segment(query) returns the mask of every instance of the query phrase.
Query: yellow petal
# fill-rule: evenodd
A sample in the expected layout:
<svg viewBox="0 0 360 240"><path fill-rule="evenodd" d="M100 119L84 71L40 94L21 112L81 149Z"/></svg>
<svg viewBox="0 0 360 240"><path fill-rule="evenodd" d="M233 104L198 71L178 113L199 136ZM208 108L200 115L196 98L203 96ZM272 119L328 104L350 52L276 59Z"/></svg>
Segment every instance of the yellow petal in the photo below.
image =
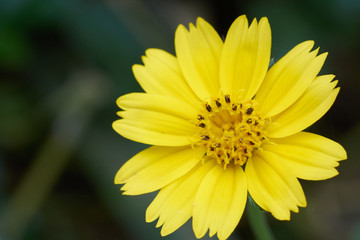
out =
<svg viewBox="0 0 360 240"><path fill-rule="evenodd" d="M267 151L257 152L252 159L247 162L246 171L250 194L256 203L260 206L265 206L265 210L270 211L274 217L283 220L290 220L290 210L298 213L298 206L306 207L306 201L302 188L295 175L284 166L278 163L277 159L277 155Z"/></svg>
<svg viewBox="0 0 360 240"><path fill-rule="evenodd" d="M191 137L196 133L196 126L189 121L169 114L145 110L130 109L130 110L118 112L118 116L124 118L113 122L113 129L121 135L126 138L143 143L152 145L169 146L179 146L188 145L192 143Z"/></svg>
<svg viewBox="0 0 360 240"><path fill-rule="evenodd" d="M186 120L193 119L197 116L197 110L191 105L181 99L170 96L157 95L144 93L132 93L121 96L117 99L117 103L119 107L125 110L134 109L155 111L156 112L161 112L176 116L182 118Z"/></svg>
<svg viewBox="0 0 360 240"><path fill-rule="evenodd" d="M229 168L225 170L220 166L217 165L210 170L201 183L195 198L195 201L193 217L193 227L196 237L200 238L204 236L208 229L210 230L209 235L213 236L216 232L220 240L228 238L234 230L241 218L246 203L247 195L246 179L242 168Z"/></svg>
<svg viewBox="0 0 360 240"><path fill-rule="evenodd" d="M246 16L244 15L238 17L231 26L226 37L220 61L220 81L222 90L224 93L239 94L247 99L251 99L255 94L264 78L269 65L271 46L271 30L267 18L262 18L258 24L255 18L250 27L248 27L248 22Z"/></svg>
<svg viewBox="0 0 360 240"><path fill-rule="evenodd" d="M283 204L275 199L268 190L267 186L265 184L262 180L261 176L256 170L253 159L249 159L246 165L245 172L247 179L248 191L252 198L260 207L266 211L271 212L275 218L279 219L286 220L290 219L290 213L285 204Z"/></svg>
<svg viewBox="0 0 360 240"><path fill-rule="evenodd" d="M190 88L184 78L182 74L177 60L174 56L170 54L165 51L158 49L149 49L145 52L147 56L143 56L142 59L145 65L139 65L137 64L133 66L133 72L135 77L143 89L148 93L169 96L182 99L191 103L199 100Z"/></svg>
<svg viewBox="0 0 360 240"><path fill-rule="evenodd" d="M277 155L272 153L273 152L264 151L261 155L264 160L273 168L278 176L281 177L280 181L282 181L286 184L285 186L287 189L288 193L298 206L302 207L306 207L307 204L303 190L296 176L292 171L288 169L286 165L281 164L277 159Z"/></svg>
<svg viewBox="0 0 360 240"><path fill-rule="evenodd" d="M330 108L334 102L339 91L339 88L333 89L338 81L330 82L334 77L333 75L326 75L315 78L315 80L298 100L288 108L272 119L272 121L267 130L269 137L276 138L288 136L297 133L310 126L324 115Z"/></svg>
<svg viewBox="0 0 360 240"><path fill-rule="evenodd" d="M161 233L162 236L166 236L174 231L184 224L192 215L194 202L196 193L201 182L206 173L216 164L215 161L209 161L204 164L200 163L189 172L163 188L160 191L156 197L146 210L146 221L149 222L153 221L158 218L157 228L162 225Z"/></svg>
<svg viewBox="0 0 360 240"><path fill-rule="evenodd" d="M346 152L341 145L327 138L314 134L305 132L301 132L288 137L270 140L276 144L263 144L263 148L276 154L277 154L279 162L285 165L299 178L309 180L324 180L336 176L338 173L335 167L339 166L338 161L343 160L347 158Z"/></svg>
<svg viewBox="0 0 360 240"><path fill-rule="evenodd" d="M269 117L273 116L281 112L291 105L300 97L315 78L319 72L326 58L327 52L316 57L318 49L311 52L309 52L313 46L313 41L307 41L300 44L295 47L275 64L271 68L266 76L264 81L254 99L259 103L259 108L263 114Z"/></svg>
<svg viewBox="0 0 360 240"><path fill-rule="evenodd" d="M221 226L219 227L217 235L219 239L227 239L230 235L235 229L242 216L246 204L247 196L247 190L246 177L242 168L235 168L235 176L232 181L234 185L231 193L230 194L231 202L227 209L227 213L225 213L225 218L223 222L221 222Z"/></svg>
<svg viewBox="0 0 360 240"><path fill-rule="evenodd" d="M152 146L140 152L134 156L123 165L118 171L115 176L114 183L117 184L122 184L126 182L130 178L143 169L147 166L152 164L158 160L173 154L180 151L187 149L189 147L166 147Z"/></svg>
<svg viewBox="0 0 360 240"><path fill-rule="evenodd" d="M177 29L175 35L175 49L179 64L184 76L192 90L198 95L201 100L208 99L209 97L218 95L219 91L219 59L223 43L221 39L214 29L207 22L201 18L197 18L197 28L192 24L189 25L189 31L181 24Z"/></svg>
<svg viewBox="0 0 360 240"><path fill-rule="evenodd" d="M127 195L137 195L147 193L158 190L182 176L191 170L201 159L204 153L201 149L194 149L190 147L184 148L177 148L159 147L153 146L143 151L131 159L120 169L115 178L115 181L120 183L125 182L125 184L121 189ZM136 163L137 160L141 163Z"/></svg>

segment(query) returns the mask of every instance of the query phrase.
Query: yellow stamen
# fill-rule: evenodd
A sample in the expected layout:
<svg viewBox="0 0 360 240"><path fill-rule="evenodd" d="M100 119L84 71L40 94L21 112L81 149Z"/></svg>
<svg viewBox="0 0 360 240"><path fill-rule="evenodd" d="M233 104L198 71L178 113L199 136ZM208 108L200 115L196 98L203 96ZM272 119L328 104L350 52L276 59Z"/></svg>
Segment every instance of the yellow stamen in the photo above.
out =
<svg viewBox="0 0 360 240"><path fill-rule="evenodd" d="M230 95L225 95L220 98L213 99L208 102L205 102L203 107L197 117L196 124L199 128L198 136L200 141L196 144L206 147L206 153L204 158L214 159L226 169L227 165L244 165L249 158L253 156L253 152L261 149L261 145L266 136L264 129L268 123L270 119L263 119L256 110L256 104L253 100L241 101L233 101Z"/></svg>

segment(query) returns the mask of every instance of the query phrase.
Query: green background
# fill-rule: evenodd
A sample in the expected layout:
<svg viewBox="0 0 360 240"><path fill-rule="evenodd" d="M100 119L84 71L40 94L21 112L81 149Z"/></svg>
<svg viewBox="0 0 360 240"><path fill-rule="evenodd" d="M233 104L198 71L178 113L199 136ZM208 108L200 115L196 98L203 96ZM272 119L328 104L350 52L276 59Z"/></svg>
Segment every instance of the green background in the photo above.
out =
<svg viewBox="0 0 360 240"><path fill-rule="evenodd" d="M301 181L308 201L308 207L300 209L300 213L293 213L291 222L276 221L270 214L266 214L276 239L348 239L353 240L360 239L360 150L359 146L360 126L359 120L360 102L360 0L288 1L237 1L103 0L0 0L0 240L25 239L85 240L100 239L195 239L189 222L169 237L162 238L154 223L145 223L145 210L155 195L122 196L118 186L113 184L114 175L123 163L146 146L126 140L112 130L111 125L117 118L116 98L123 94L141 90L132 74L131 65L141 62L141 56L147 48L159 48L174 53L173 39L176 26L181 23L186 25L201 16L212 24L221 36L225 36L232 21L241 14L246 14L249 19L267 16L272 29L272 56L276 62L296 44L306 40L315 40L316 47L321 45L320 52L330 52L321 74L331 73L336 75L342 90L330 111L308 130L338 141L347 149L349 159L338 167L340 175L330 180L317 182ZM229 239L254 239L245 213L238 227Z"/></svg>

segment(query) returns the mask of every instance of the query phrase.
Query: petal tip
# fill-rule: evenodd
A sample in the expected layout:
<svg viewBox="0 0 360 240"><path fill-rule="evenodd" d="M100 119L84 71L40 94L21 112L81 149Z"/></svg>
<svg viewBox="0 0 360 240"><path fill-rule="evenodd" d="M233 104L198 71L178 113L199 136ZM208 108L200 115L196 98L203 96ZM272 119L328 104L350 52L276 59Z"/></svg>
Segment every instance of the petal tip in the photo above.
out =
<svg viewBox="0 0 360 240"><path fill-rule="evenodd" d="M114 184L122 184L122 179L118 178L117 175L116 175L114 179Z"/></svg>
<svg viewBox="0 0 360 240"><path fill-rule="evenodd" d="M324 63L328 55L328 52L325 52L321 54L316 57L318 60L318 61L322 62L322 65ZM317 50L319 49L318 47Z"/></svg>
<svg viewBox="0 0 360 240"><path fill-rule="evenodd" d="M147 48L149 49L145 50L145 55L148 56L149 56L156 52L163 52L163 50L162 49L154 48Z"/></svg>
<svg viewBox="0 0 360 240"><path fill-rule="evenodd" d="M143 67L143 65L139 64L134 64L133 66L132 64L132 69L133 73L138 70L138 69ZM142 57L144 57L143 55Z"/></svg>
<svg viewBox="0 0 360 240"><path fill-rule="evenodd" d="M183 33L187 32L187 31L186 27L182 24L179 24L179 25L176 30L175 33L175 40L179 34L183 34Z"/></svg>
<svg viewBox="0 0 360 240"><path fill-rule="evenodd" d="M196 28L196 27L191 21L189 24L189 29L190 31L194 31Z"/></svg>
<svg viewBox="0 0 360 240"><path fill-rule="evenodd" d="M262 17L259 21L259 28L265 28L270 29L270 25L267 17Z"/></svg>
<svg viewBox="0 0 360 240"><path fill-rule="evenodd" d="M114 179L114 183L117 184L124 184L128 178L124 176L124 170L122 166L117 172L115 175ZM125 190L125 186L124 186L120 189L123 191Z"/></svg>
<svg viewBox="0 0 360 240"><path fill-rule="evenodd" d="M118 127L119 121L122 121L119 119L117 120L115 120L112 124L112 126L113 130L117 132L118 133L120 132L117 131ZM120 111L118 111L117 114L118 115L122 112Z"/></svg>
<svg viewBox="0 0 360 240"><path fill-rule="evenodd" d="M348 158L347 153L344 147L340 144L337 145L339 146L338 153L338 157L337 155L338 161L346 160ZM338 89L337 87L336 89Z"/></svg>
<svg viewBox="0 0 360 240"><path fill-rule="evenodd" d="M246 24L248 27L248 20L245 14L242 15L236 18L234 22L233 22L231 26Z"/></svg>
<svg viewBox="0 0 360 240"><path fill-rule="evenodd" d="M259 24L263 22L265 23L269 23L268 18L265 16L261 18L259 22Z"/></svg>
<svg viewBox="0 0 360 240"><path fill-rule="evenodd" d="M206 22L203 18L199 16L198 18L197 16L196 23L197 27L199 24L207 23Z"/></svg>
<svg viewBox="0 0 360 240"><path fill-rule="evenodd" d="M311 49L315 44L314 40L306 40L308 41L304 41L303 43L309 46L311 46Z"/></svg>

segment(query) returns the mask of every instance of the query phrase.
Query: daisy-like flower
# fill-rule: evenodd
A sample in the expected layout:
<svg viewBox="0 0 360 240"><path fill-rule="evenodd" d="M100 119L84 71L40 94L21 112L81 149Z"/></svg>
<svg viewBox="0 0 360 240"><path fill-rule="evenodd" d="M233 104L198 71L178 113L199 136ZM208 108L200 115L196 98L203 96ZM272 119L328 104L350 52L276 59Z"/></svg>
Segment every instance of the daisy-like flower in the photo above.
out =
<svg viewBox="0 0 360 240"><path fill-rule="evenodd" d="M122 118L113 123L114 130L126 138L152 146L137 154L121 167L115 177L115 184L124 184L121 189L127 195L138 195L160 190L146 212L146 221L151 222L158 219L157 227L162 226L161 235L169 235L192 217L193 230L197 238L203 237L209 229L209 236L217 235L219 239L226 239L234 231L244 211L248 193L259 206L279 220L290 220L290 211L296 212L307 204L299 179L322 180L337 176L338 161L346 159L346 152L340 144L321 136L302 131L315 122L329 110L339 92L333 75L318 76L328 53L318 54L318 49L312 51L314 41L306 41L296 46L269 69L271 45L271 31L267 18L263 18L258 22L254 19L250 26L245 15L234 20L224 42L210 24L201 18L197 19L196 26L190 23L188 31L182 24L177 29L175 35L176 57L160 49L148 49L142 59L145 65L133 65L134 76L146 93L131 93L118 98L117 103L122 110L117 114Z"/></svg>

